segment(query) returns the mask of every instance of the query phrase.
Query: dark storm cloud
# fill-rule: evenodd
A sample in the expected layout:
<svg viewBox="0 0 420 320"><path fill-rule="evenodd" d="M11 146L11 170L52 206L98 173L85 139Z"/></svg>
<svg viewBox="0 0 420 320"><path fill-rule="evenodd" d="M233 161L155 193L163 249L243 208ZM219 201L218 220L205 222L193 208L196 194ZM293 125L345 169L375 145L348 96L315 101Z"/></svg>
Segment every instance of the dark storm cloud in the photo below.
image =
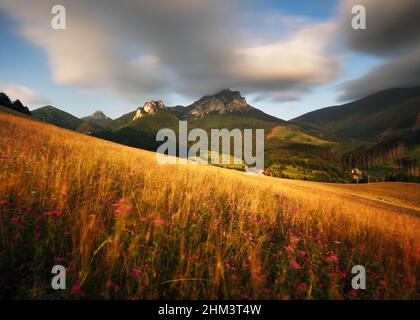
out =
<svg viewBox="0 0 420 320"><path fill-rule="evenodd" d="M343 3L341 10L341 23L340 27L347 45L352 49L359 52L373 55L385 59L383 63L358 79L350 81L344 84L344 93L342 98L346 100L355 99L382 90L394 87L407 87L420 85L420 20L419 16L420 10L420 0L403 0L399 1L389 0L348 0ZM352 30L351 25L351 7L357 4L365 5L367 15L367 30Z"/></svg>

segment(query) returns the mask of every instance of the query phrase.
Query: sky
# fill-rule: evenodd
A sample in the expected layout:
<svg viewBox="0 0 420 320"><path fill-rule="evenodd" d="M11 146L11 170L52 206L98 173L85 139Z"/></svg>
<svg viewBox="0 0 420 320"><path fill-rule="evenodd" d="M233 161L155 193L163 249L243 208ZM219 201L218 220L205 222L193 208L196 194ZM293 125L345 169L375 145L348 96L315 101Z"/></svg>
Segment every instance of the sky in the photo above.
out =
<svg viewBox="0 0 420 320"><path fill-rule="evenodd" d="M226 88L240 91L250 104L272 115L287 120L313 110L354 100L385 89L420 85L420 18L420 1L416 0L247 0L120 0L63 0L58 2L66 8L66 30L55 30L51 27L52 7L59 3L53 0L0 0L0 91L4 91L13 99L19 99L31 109L49 104L81 117L102 109L109 117L116 118L141 106L150 99L162 99L167 106L190 104L204 95L215 93ZM366 8L366 30L355 30L351 27L352 7L359 4Z"/></svg>

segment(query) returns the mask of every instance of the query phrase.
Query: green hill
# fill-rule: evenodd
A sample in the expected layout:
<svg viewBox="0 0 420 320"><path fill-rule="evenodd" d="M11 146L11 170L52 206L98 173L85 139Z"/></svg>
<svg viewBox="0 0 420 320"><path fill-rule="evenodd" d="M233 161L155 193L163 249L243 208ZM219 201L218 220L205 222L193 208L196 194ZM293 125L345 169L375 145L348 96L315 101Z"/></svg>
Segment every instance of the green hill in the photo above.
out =
<svg viewBox="0 0 420 320"><path fill-rule="evenodd" d="M303 128L297 125L288 124L286 125L279 125L273 128L269 134L268 132L267 138L271 139L276 138L296 143L316 145L321 145L333 143L333 142L314 135L307 131Z"/></svg>
<svg viewBox="0 0 420 320"><path fill-rule="evenodd" d="M110 131L95 132L93 135L97 137L109 140L126 145L143 149L151 150L155 151L161 142L156 142L156 135L159 130L163 128L168 128L174 130L176 133L178 130L179 120L173 112L167 108L159 110L154 114L149 114L145 113L141 118L135 119L136 111L127 114L113 121L113 123L107 127L113 129Z"/></svg>
<svg viewBox="0 0 420 320"><path fill-rule="evenodd" d="M52 106L46 106L32 111L32 116L37 119L56 125L60 127L72 130L76 130L79 125L81 124L82 120L66 112Z"/></svg>
<svg viewBox="0 0 420 320"><path fill-rule="evenodd" d="M47 106L33 111L33 117L62 127L133 147L155 151L161 143L156 141L156 134L160 129L168 128L178 133L179 121L184 120L188 122L188 129L199 128L206 130L210 134L211 129L265 129L265 166L267 173L277 177L323 181L350 182L349 168L358 167L375 179L383 180L388 177L399 180L415 178L418 174L419 161L418 142L410 140L411 133L419 124L420 88L387 90L345 105L326 108L306 114L288 122L269 115L249 105L239 92L226 89L212 95L207 95L187 106L166 107L161 100L153 100L114 120L108 117L101 111L97 111L91 115L80 119L68 113L51 106ZM410 176L405 178L401 174Z"/></svg>
<svg viewBox="0 0 420 320"><path fill-rule="evenodd" d="M101 128L106 128L110 127L113 122L113 120L105 115L101 110L97 110L99 111L96 111L91 115L80 119L94 124L100 127Z"/></svg>
<svg viewBox="0 0 420 320"><path fill-rule="evenodd" d="M368 141L372 142L381 140L386 137L395 136L403 133L408 130L412 130L420 126L420 86L415 88L397 89L391 89L377 93L356 101L339 106L328 107L305 114L290 121L304 127L316 129L325 131L345 141Z"/></svg>
<svg viewBox="0 0 420 320"><path fill-rule="evenodd" d="M192 104L185 107L181 106L171 107L164 106L163 101L150 101L145 103L144 106L122 116L114 120L107 126L113 132L98 132L93 135L132 146L152 150L156 150L157 146L156 140L156 134L160 129L168 128L178 132L179 120L187 120L189 129L196 128L200 128L210 132L211 129L220 129L224 128L231 129L235 128L244 129L264 129L267 134L272 128L279 124L284 124L287 122L266 114L248 104L238 91L224 90L214 95L205 96Z"/></svg>

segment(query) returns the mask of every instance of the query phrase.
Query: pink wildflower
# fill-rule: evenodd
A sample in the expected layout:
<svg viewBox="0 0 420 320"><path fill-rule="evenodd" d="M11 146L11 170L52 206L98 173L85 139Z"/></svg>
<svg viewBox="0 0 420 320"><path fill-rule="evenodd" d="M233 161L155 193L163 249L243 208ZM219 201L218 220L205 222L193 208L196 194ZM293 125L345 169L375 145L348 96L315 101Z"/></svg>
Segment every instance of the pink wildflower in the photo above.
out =
<svg viewBox="0 0 420 320"><path fill-rule="evenodd" d="M298 270L299 269L301 269L301 267L299 263L298 263L294 260L290 260L290 263L291 267Z"/></svg>
<svg viewBox="0 0 420 320"><path fill-rule="evenodd" d="M154 219L153 223L156 225L162 225L166 224L166 221L163 219L159 217L158 217Z"/></svg>
<svg viewBox="0 0 420 320"><path fill-rule="evenodd" d="M239 279L235 274L231 274L229 277L229 279L233 282L237 282Z"/></svg>
<svg viewBox="0 0 420 320"><path fill-rule="evenodd" d="M11 218L10 219L10 223L14 225L16 225L19 221L19 217L13 217Z"/></svg>
<svg viewBox="0 0 420 320"><path fill-rule="evenodd" d="M300 238L296 237L292 237L290 240L290 242L294 243L298 243L300 240Z"/></svg>
<svg viewBox="0 0 420 320"><path fill-rule="evenodd" d="M135 278L138 278L140 275L140 269L136 268L133 268L131 272L131 276Z"/></svg>
<svg viewBox="0 0 420 320"><path fill-rule="evenodd" d="M120 199L115 202L114 202L113 206L116 207L118 207L122 205L125 201L125 200L126 199L122 198Z"/></svg>
<svg viewBox="0 0 420 320"><path fill-rule="evenodd" d="M287 245L289 246L285 246L284 249L288 252L292 252L294 249L295 248L291 245Z"/></svg>
<svg viewBox="0 0 420 320"><path fill-rule="evenodd" d="M337 263L339 262L338 258L334 255L332 255L328 257L327 256L326 261L333 263Z"/></svg>
<svg viewBox="0 0 420 320"><path fill-rule="evenodd" d="M76 282L71 289L71 293L76 294L78 294L80 291L80 286L79 282Z"/></svg>

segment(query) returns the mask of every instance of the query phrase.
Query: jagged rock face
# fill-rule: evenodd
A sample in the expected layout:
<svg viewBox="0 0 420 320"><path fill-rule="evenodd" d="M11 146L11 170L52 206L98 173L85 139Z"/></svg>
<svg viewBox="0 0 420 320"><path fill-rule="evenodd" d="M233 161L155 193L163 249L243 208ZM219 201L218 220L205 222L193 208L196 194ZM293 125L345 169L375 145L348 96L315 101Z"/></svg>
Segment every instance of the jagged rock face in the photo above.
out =
<svg viewBox="0 0 420 320"><path fill-rule="evenodd" d="M152 114L150 115L156 114L157 111L166 107L162 101L162 100L151 100L153 101L146 102L142 108L138 108L133 118L133 121L138 119L142 117L146 114Z"/></svg>
<svg viewBox="0 0 420 320"><path fill-rule="evenodd" d="M206 96L195 102L189 106L191 115L197 117L202 117L207 114L214 112L220 113L221 114L225 113L238 111L247 110L251 108L246 101L240 94L238 91L233 91L226 89L214 95L210 96Z"/></svg>
<svg viewBox="0 0 420 320"><path fill-rule="evenodd" d="M132 120L133 120L133 121L138 119L142 117L143 115L142 109L140 108L139 107L136 111L136 112Z"/></svg>

